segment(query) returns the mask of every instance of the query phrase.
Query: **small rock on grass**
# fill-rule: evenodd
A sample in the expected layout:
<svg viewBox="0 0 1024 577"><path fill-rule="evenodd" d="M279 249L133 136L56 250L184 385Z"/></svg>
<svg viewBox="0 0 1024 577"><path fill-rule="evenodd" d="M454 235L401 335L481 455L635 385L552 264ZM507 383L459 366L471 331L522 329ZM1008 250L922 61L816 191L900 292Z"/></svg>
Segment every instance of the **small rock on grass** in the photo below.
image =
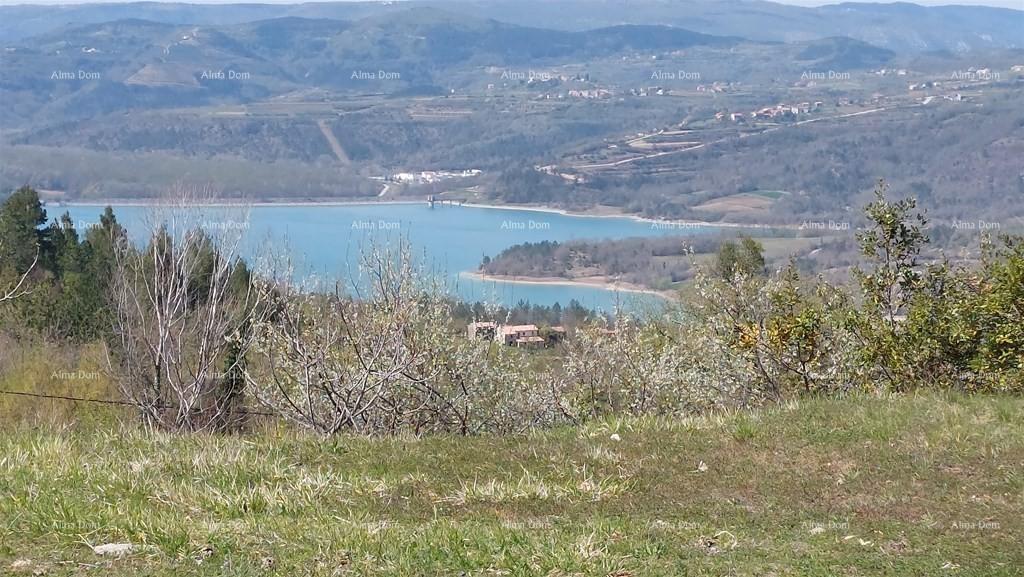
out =
<svg viewBox="0 0 1024 577"><path fill-rule="evenodd" d="M111 543L109 544L97 545L92 548L94 553L98 555L106 555L121 556L129 554L135 549L134 545L130 543Z"/></svg>

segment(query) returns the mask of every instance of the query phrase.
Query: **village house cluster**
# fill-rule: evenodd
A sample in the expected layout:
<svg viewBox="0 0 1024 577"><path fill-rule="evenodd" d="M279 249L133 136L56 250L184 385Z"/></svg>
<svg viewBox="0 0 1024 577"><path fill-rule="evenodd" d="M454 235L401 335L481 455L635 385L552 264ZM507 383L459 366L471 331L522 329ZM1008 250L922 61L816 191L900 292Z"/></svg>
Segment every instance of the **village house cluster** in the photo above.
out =
<svg viewBox="0 0 1024 577"><path fill-rule="evenodd" d="M596 88L592 89L586 89L580 90L574 89L568 91L568 96L572 98L594 99L607 98L613 94L610 90L601 88Z"/></svg>
<svg viewBox="0 0 1024 577"><path fill-rule="evenodd" d="M589 85L591 87L576 88L555 92L547 92L536 95L533 99L540 100L563 99L567 98L596 99L608 98L614 95L612 90L596 87L589 73L582 73L570 75L531 71L526 72L502 71L501 79L507 81L500 84L492 83L487 84L487 92L493 92L499 88L509 88L511 80L515 84L532 88L555 88L561 85L573 83ZM488 71L496 70L492 68Z"/></svg>
<svg viewBox="0 0 1024 577"><path fill-rule="evenodd" d="M459 178L470 178L482 175L482 170L476 169L467 169L465 170L441 171L426 171L402 173L396 173L384 178L385 180L405 184L424 184Z"/></svg>
<svg viewBox="0 0 1024 577"><path fill-rule="evenodd" d="M882 68L873 72L878 76L908 76L908 70L903 68L899 69Z"/></svg>
<svg viewBox="0 0 1024 577"><path fill-rule="evenodd" d="M650 87L632 88L628 91L631 96L647 97L656 95L659 96L667 95L667 91L661 86L648 86Z"/></svg>
<svg viewBox="0 0 1024 577"><path fill-rule="evenodd" d="M547 93L539 94L533 98L536 100L562 100L566 98L591 99L602 99L611 97L614 93L608 89L600 88L592 89L572 89L567 92L551 93Z"/></svg>
<svg viewBox="0 0 1024 577"><path fill-rule="evenodd" d="M608 88L603 88L595 86L587 88L576 88L561 92L547 92L536 95L534 100L545 100L573 98L580 99L605 99L613 97L618 94L636 97L670 96L679 94L678 91L659 85L652 85L623 89L619 92ZM710 84L698 84L695 90L700 93L724 93L733 92L741 85L737 83L716 81ZM553 77L546 82L550 85L565 81L566 77L562 76L557 78ZM589 74L586 80L574 77L567 80L578 82L589 82ZM541 82L531 79L526 85L532 86ZM489 92L495 90L495 84L488 84L487 88Z"/></svg>
<svg viewBox="0 0 1024 577"><path fill-rule="evenodd" d="M952 89L972 87L977 83L994 81L998 82L1004 80L1003 74L986 67L971 67L965 70L955 70L943 81L930 80L908 84L908 90L915 91L943 88ZM1010 68L1010 74L1017 74L1024 73L1024 65L1015 65Z"/></svg>
<svg viewBox="0 0 1024 577"><path fill-rule="evenodd" d="M629 95L638 97L657 96L670 96L678 93L662 86L646 86L648 87L631 88L628 92ZM701 93L725 93L734 92L740 83L722 82L717 81L710 84L700 84L696 86L696 92Z"/></svg>
<svg viewBox="0 0 1024 577"><path fill-rule="evenodd" d="M709 85L701 84L696 87L696 92L722 93L735 92L740 87L740 83L728 82L720 82L716 81Z"/></svg>
<svg viewBox="0 0 1024 577"><path fill-rule="evenodd" d="M732 122L744 122L748 119L755 120L794 118L802 114L807 114L822 107L824 103L821 101L805 102L795 105L781 104L771 107L767 107L747 113L737 112L730 113L723 111L716 113L715 118L719 121L724 121L727 119Z"/></svg>
<svg viewBox="0 0 1024 577"><path fill-rule="evenodd" d="M495 341L507 346L528 347L539 347L552 346L564 340L566 332L565 328L560 326L554 326L542 329L533 324L517 325L499 325L493 321L471 322L467 327L467 337L473 340Z"/></svg>

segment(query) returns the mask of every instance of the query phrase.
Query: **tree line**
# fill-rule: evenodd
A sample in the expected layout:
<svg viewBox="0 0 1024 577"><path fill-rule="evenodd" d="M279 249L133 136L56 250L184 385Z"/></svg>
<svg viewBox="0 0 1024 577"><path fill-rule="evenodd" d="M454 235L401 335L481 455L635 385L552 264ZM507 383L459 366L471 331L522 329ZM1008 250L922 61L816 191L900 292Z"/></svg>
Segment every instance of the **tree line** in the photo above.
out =
<svg viewBox="0 0 1024 577"><path fill-rule="evenodd" d="M862 259L849 286L803 277L795 265L767 271L759 245L750 239L723 243L713 264L696 269L694 290L656 317L584 317L555 351L533 351L466 337L457 315L471 311L476 320L503 320L495 308L461 306L442 283L416 266L406 246L363 255L363 284L355 296L338 279L311 286L300 281L287 258L255 271L238 255L237 237L205 230L185 217L153 221L145 243L132 243L112 214L73 243L61 225L47 225L33 190L23 188L10 196L0 210L0 241L4 246L0 294L13 295L0 305L3 331L41 331L50 339L103 344L109 376L148 428L187 432L241 430L253 408L266 411L291 424L323 434L506 433L615 415L679 415L756 406L805 395L906 392L925 387L991 393L1024 393L1024 238L1007 236L987 242L981 264L971 269L920 259L929 242L925 222L912 199L890 201L883 183L864 212L871 225L858 235Z"/></svg>
<svg viewBox="0 0 1024 577"><path fill-rule="evenodd" d="M526 242L506 248L493 258L484 257L479 269L486 274L516 277L543 277L570 278L601 276L657 289L669 289L682 281L693 279L697 269L694 256L699 255L713 255L716 269L726 278L731 278L735 270L741 269L751 273L765 270L764 248L757 240L741 235L736 240L719 234L695 236L635 238L595 241L579 240Z"/></svg>

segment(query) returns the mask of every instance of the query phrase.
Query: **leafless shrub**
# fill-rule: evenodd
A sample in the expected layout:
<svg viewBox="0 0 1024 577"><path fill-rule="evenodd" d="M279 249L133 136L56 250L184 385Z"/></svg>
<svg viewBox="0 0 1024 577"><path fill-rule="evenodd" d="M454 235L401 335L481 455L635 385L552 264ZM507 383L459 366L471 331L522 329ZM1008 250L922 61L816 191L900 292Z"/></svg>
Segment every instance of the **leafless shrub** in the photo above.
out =
<svg viewBox="0 0 1024 577"><path fill-rule="evenodd" d="M259 400L289 421L326 435L344 431L371 434L450 432L469 434L485 431L522 429L544 419L550 405L537 393L539 380L527 374L517 352L492 342L469 340L460 336L453 325L453 302L444 287L416 267L406 244L395 250L372 250L363 257L360 281L349 295L337 283L331 292L305 292L295 284L293 266L283 266L260 282L260 296L269 303L268 314L253 326L252 358L243 374Z"/></svg>
<svg viewBox="0 0 1024 577"><path fill-rule="evenodd" d="M794 267L790 267L768 278L738 274L730 281L715 279L703 273L698 274L693 295L689 302L689 319L683 326L683 338L688 350L700 352L692 356L689 365L690 378L706 385L716 384L736 405L750 406L805 393L840 393L850 390L857 379L852 352L855 347L852 336L844 325L844 316L849 309L847 294L822 282L810 284L800 280Z"/></svg>
<svg viewBox="0 0 1024 577"><path fill-rule="evenodd" d="M237 254L241 237L237 229L202 226L213 218L223 218L224 210L203 205L214 200L209 191L179 188L153 212L148 223L149 244L141 250L124 239L115 247L116 264L112 281L115 344L107 363L125 398L139 406L146 425L168 430L195 431L226 428L240 392L232 379L244 357L245 340L236 336L245 331L260 304Z"/></svg>
<svg viewBox="0 0 1024 577"><path fill-rule="evenodd" d="M689 336L674 319L682 312L677 308L666 310L660 318L643 321L621 314L612 328L596 325L583 327L565 345L562 361L562 385L559 395L568 415L575 421L612 415L666 415L695 413L733 404L729 384L718 379L698 378L696 357L705 353L693 349Z"/></svg>

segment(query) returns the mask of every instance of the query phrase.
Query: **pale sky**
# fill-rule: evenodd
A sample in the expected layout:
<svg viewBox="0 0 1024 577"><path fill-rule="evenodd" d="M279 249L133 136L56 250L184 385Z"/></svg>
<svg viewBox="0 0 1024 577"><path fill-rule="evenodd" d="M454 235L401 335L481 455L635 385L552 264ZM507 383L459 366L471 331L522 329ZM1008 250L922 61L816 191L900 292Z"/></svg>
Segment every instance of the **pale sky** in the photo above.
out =
<svg viewBox="0 0 1024 577"><path fill-rule="evenodd" d="M953 5L968 5L991 6L1024 10L1024 0L915 0L911 3L926 6ZM0 5L33 4L43 4L50 5L59 4L116 3L134 2L139 0L24 0L0 0ZM149 0L158 2L166 1L196 4L222 4L241 3L286 4L293 3L314 2L318 0ZM838 1L818 0L770 0L778 3L805 6L817 6L842 3ZM891 0L853 0L851 1L878 3L891 3ZM321 1L366 1L364 0L319 0Z"/></svg>
<svg viewBox="0 0 1024 577"><path fill-rule="evenodd" d="M1024 10L1024 0L916 0L908 2L911 3L926 6L959 5L984 6L991 6ZM842 3L837 1L795 0L770 0L778 3L802 6L817 6ZM852 1L869 3L891 3L891 0L887 0L883 2L876 0L849 0Z"/></svg>

